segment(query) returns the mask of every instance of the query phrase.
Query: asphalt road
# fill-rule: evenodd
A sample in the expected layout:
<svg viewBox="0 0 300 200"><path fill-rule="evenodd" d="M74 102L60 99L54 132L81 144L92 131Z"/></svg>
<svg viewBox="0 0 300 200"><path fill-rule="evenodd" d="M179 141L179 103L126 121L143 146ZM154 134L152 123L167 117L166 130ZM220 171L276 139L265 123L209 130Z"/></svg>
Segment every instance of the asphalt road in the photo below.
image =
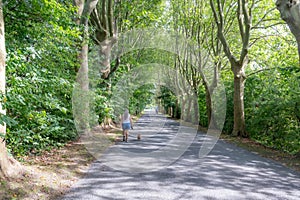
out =
<svg viewBox="0 0 300 200"><path fill-rule="evenodd" d="M182 156L179 152L172 154L167 152L179 146L173 145L171 149L166 149L179 132L179 123L163 116L148 112L135 124L134 130L131 131L128 143L121 142L107 150L105 154L92 164L86 176L75 184L65 196L60 199L65 200L74 200L78 199L89 200L192 200L247 199L277 200L290 199L300 200L300 174L285 167L280 164L262 157L231 144L218 140L212 151L202 159L198 157L201 146L207 138L201 133L197 133L186 150L184 142L180 143L179 149L183 151ZM137 141L136 136L139 132L142 136L142 141ZM192 138L181 138L179 139L187 141ZM164 149L158 154L151 153Z"/></svg>

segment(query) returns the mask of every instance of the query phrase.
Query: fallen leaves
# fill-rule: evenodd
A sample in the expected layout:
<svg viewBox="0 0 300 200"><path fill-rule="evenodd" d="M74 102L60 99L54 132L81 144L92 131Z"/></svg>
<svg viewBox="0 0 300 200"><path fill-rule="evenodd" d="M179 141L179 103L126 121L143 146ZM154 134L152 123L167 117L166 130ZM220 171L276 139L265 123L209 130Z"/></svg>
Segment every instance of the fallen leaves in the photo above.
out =
<svg viewBox="0 0 300 200"><path fill-rule="evenodd" d="M23 157L24 162L22 163L26 171L22 178L8 182L0 180L0 199L18 199L31 200L50 199L54 199L67 191L84 173L93 160L93 158L87 151L83 145L79 142L71 142L60 149L54 149L48 152L44 152L42 155L34 156L32 155Z"/></svg>

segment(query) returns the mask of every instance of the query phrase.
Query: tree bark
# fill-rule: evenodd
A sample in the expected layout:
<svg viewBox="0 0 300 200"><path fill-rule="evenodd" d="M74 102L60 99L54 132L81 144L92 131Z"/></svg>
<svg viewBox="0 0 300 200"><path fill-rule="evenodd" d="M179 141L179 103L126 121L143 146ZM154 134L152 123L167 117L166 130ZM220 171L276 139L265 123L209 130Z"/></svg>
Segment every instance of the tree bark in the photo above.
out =
<svg viewBox="0 0 300 200"><path fill-rule="evenodd" d="M296 39L298 47L298 52L299 66L300 64L300 0L277 0L276 3L277 8L279 11L281 15L281 18L286 22L290 29L292 33Z"/></svg>
<svg viewBox="0 0 300 200"><path fill-rule="evenodd" d="M82 0L75 0L74 2L78 9L78 13L80 20L78 23L83 26L83 39L81 49L79 56L80 68L78 74L77 80L80 85L82 89L88 91L89 86L88 77L88 50L89 32L89 28L88 24L89 20L89 17L91 13L95 8L97 4L98 0L89 0L84 3L84 1Z"/></svg>
<svg viewBox="0 0 300 200"><path fill-rule="evenodd" d="M81 0L74 0L74 3L78 10L77 9L78 14L78 18L77 23L83 27L82 39L83 38L79 56L78 55L80 66L79 71L78 71L76 80L79 85L79 88L77 88L77 95L75 105L73 105L74 109L74 115L79 126L76 127L81 129L77 131L84 133L89 130L89 119L90 121L89 113L90 115L89 108L90 101L89 92L89 79L88 74L89 70L88 63L88 53L89 45L88 47L89 37L89 17L91 13L95 8L99 0L89 0L85 1Z"/></svg>
<svg viewBox="0 0 300 200"><path fill-rule="evenodd" d="M6 147L5 142L0 136L0 178L6 178L10 179L12 178L16 178L22 174L22 168L19 162L18 162L12 157L7 154L7 150ZM5 60L6 52L5 47L4 24L3 13L2 0L0 0L0 92L5 95L5 87L6 83L5 78L6 80L5 71ZM0 133L5 134L6 132L6 125L4 124L5 125L0 125ZM1 103L0 106L0 113L4 115L6 114L6 111L3 109Z"/></svg>
<svg viewBox="0 0 300 200"><path fill-rule="evenodd" d="M234 69L234 126L232 134L233 136L237 136L248 137L248 136L245 130L245 123L244 104L244 87L245 83L244 66L235 66Z"/></svg>

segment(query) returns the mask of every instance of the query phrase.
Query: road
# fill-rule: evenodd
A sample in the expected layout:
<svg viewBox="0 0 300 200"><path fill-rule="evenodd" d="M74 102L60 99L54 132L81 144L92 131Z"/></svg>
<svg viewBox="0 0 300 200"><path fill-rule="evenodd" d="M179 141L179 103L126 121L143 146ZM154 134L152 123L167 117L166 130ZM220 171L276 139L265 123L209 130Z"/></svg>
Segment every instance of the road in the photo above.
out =
<svg viewBox="0 0 300 200"><path fill-rule="evenodd" d="M199 158L199 151L203 142L206 138L204 134L198 132L193 138L187 150L182 143L179 149L184 150L182 154L172 154L167 151L171 149L162 150L159 154L150 154L168 146L170 141L175 138L178 133L179 127L179 122L169 119L162 115L157 115L152 112L148 112L135 123L134 130L131 130L128 143L120 142L109 149L105 154L92 164L88 172L85 177L77 182L61 200L74 200L78 199L87 200L188 200L213 200L226 199L230 200L253 199L271 200L296 199L300 199L300 174L287 168L280 164L228 143L219 139L211 152L203 158ZM135 136L140 132L142 135L142 140L138 141ZM163 163L161 166L157 162ZM164 154L165 159L161 158Z"/></svg>

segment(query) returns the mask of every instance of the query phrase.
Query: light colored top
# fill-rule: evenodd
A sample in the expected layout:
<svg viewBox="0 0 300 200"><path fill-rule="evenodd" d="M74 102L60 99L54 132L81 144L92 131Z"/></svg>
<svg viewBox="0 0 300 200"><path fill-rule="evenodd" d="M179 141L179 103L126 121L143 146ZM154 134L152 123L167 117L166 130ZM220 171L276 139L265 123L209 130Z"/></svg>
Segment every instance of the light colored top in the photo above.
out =
<svg viewBox="0 0 300 200"><path fill-rule="evenodd" d="M130 114L128 114L128 118L126 119L124 119L124 115L122 116L123 120L122 123L130 123Z"/></svg>

